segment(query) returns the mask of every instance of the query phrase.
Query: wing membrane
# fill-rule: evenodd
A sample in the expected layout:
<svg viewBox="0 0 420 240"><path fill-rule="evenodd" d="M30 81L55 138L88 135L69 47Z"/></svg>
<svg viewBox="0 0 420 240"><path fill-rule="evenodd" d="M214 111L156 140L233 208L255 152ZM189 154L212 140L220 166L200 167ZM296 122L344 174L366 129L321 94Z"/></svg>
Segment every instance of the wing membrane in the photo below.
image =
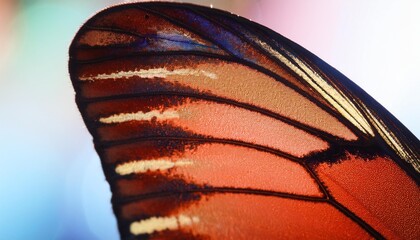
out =
<svg viewBox="0 0 420 240"><path fill-rule="evenodd" d="M70 48L70 73L76 92L77 103L87 126L92 135L113 193L113 203L122 238L246 238L252 236L259 238L275 237L294 238L308 236L312 238L348 236L387 238L402 237L415 239L419 235L416 215L420 213L417 169L420 143L404 127L365 93L331 67L298 45L260 25L222 11L187 4L165 3L137 3L113 7L100 12L81 27ZM393 207L383 203L392 198ZM378 187L379 182L386 182L384 186ZM372 192L369 198L365 188Z"/></svg>

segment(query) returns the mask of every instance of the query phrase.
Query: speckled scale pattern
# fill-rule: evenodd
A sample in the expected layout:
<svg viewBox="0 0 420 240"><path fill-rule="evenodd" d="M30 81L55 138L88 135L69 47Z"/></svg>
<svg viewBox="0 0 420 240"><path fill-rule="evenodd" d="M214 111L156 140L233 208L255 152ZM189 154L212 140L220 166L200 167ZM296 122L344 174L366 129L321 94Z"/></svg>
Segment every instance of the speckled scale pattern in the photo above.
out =
<svg viewBox="0 0 420 240"><path fill-rule="evenodd" d="M386 129L412 150L412 155L419 156L419 142L412 134L366 93L330 66L303 48L280 35L260 25L240 17L219 10L188 4L154 2L150 3L133 3L111 7L100 12L86 22L76 35L70 47L69 71L76 94L76 101L102 162L104 172L113 193L112 202L122 239L323 239L327 238L346 239L389 238L420 239L418 172L395 152L378 133L372 119L366 113L367 109L387 125ZM330 98L340 93L356 110L343 108L350 114L345 116ZM321 90L308 79L317 77L325 84ZM374 132L369 134L356 124L364 121Z"/></svg>

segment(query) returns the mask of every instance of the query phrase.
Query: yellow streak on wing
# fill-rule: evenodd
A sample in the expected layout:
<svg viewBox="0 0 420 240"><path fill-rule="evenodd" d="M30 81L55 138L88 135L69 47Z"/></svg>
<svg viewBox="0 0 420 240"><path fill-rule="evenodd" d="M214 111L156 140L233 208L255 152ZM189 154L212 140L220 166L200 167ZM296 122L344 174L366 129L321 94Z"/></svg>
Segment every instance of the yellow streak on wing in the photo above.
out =
<svg viewBox="0 0 420 240"><path fill-rule="evenodd" d="M142 69L130 71L121 71L108 74L99 74L95 76L83 76L79 78L82 81L91 81L100 80L115 79L135 77L136 76L142 78L166 78L167 76L176 75L189 76L187 75L198 76L202 76L207 77L211 79L217 79L217 75L211 72L206 71L202 70L192 69L180 69L168 70L165 68L154 68L150 69Z"/></svg>
<svg viewBox="0 0 420 240"><path fill-rule="evenodd" d="M156 118L158 120L165 120L179 118L179 116L178 112L173 110L169 110L161 112L158 110L153 110L145 113L141 111L140 111L133 113L124 113L116 114L106 117L101 118L98 120L102 123L110 124L115 123L120 123L130 121L149 121L153 118Z"/></svg>
<svg viewBox="0 0 420 240"><path fill-rule="evenodd" d="M130 232L135 235L146 234L151 234L155 232L158 232L166 230L175 230L185 226L190 226L199 222L199 218L196 216L189 216L180 214L182 215L177 216L165 217L152 217L144 220L138 221L131 223L130 228Z"/></svg>
<svg viewBox="0 0 420 240"><path fill-rule="evenodd" d="M267 51L278 59L284 64L301 77L307 82L318 92L331 104L347 119L355 126L363 132L370 135L374 136L373 130L372 130L370 125L359 111L347 97L339 92L330 85L320 76L314 71L307 66L307 65L291 54L284 50L290 58L291 57L299 66L299 67L294 64L281 54L266 43L259 40L254 40L258 45ZM300 70L301 67L304 71Z"/></svg>
<svg viewBox="0 0 420 240"><path fill-rule="evenodd" d="M409 163L420 173L420 164L418 161L418 154L408 145L403 144L396 136L393 132L388 129L381 119L379 119L362 103L360 103L363 109L359 110L347 96L333 87L315 71L312 69L305 63L284 49L282 49L286 54L296 62L296 65L266 43L261 41L258 39L253 39L257 44L274 56L293 71L300 76L307 82L331 104L347 119L355 126L363 132L372 136L376 136L372 128L374 127L387 144L403 159ZM363 111L367 116L366 117L359 111Z"/></svg>
<svg viewBox="0 0 420 240"><path fill-rule="evenodd" d="M160 160L140 160L132 161L118 165L115 170L119 175L126 175L134 173L144 173L148 171L158 171L170 169L175 167L179 167L184 166L191 165L194 163L190 160L186 159L181 159L176 161L176 162L168 160L158 159Z"/></svg>
<svg viewBox="0 0 420 240"><path fill-rule="evenodd" d="M362 105L365 110L366 111L369 118L373 123L378 131L379 134L392 149L403 159L409 163L419 172L420 172L420 166L417 160L418 158L414 152L413 151L409 146L404 146L395 135L393 132L389 131L389 130L383 122L383 121L379 119L362 103Z"/></svg>

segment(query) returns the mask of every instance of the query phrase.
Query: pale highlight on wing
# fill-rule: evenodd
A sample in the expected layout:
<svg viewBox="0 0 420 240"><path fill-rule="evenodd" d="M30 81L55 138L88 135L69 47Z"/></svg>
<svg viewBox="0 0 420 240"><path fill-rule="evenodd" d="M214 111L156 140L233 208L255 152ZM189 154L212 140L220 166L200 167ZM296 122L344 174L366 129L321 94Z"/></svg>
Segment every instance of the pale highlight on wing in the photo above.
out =
<svg viewBox="0 0 420 240"><path fill-rule="evenodd" d="M142 160L132 161L118 165L115 170L119 175L126 175L134 173L144 173L148 171L161 171L170 169L176 167L192 165L194 163L190 160L186 159L180 159L176 161L174 161L163 159L159 159L157 160Z"/></svg>
<svg viewBox="0 0 420 240"><path fill-rule="evenodd" d="M119 123L131 121L149 121L155 118L158 120L166 120L179 118L179 116L178 112L173 110L169 110L161 112L158 110L153 110L145 113L141 111L140 111L133 113L125 113L115 114L108 117L101 118L98 120L102 123L110 124L115 123Z"/></svg>
<svg viewBox="0 0 420 240"><path fill-rule="evenodd" d="M113 115L100 121L107 124L100 125L97 129L98 138L102 141L113 141L133 139L140 137L148 137L147 131L152 131L151 136L178 136L178 132L173 132L153 130L147 130L147 128L152 129L158 129L159 124L177 128L185 129L192 133L212 138L239 141L264 146L282 151L297 157L302 157L311 153L324 150L329 147L329 143L322 139L314 135L279 120L245 108L240 108L227 104L222 104L212 101L185 99L185 102L176 106L168 107L161 113L156 110L151 111L158 115L151 115L145 116L141 110L136 114L129 112L124 112L125 105L111 107L108 109ZM143 105L143 100L137 100L137 106ZM163 109L160 105L157 109ZM152 118L156 116L156 121ZM167 115L162 115L167 112Z"/></svg>
<svg viewBox="0 0 420 240"><path fill-rule="evenodd" d="M112 80L96 81L84 81L82 90L87 98L105 97L127 93L134 94L146 94L150 92L158 93L167 91L172 92L189 93L188 89L205 95L210 94L218 97L252 105L275 113L290 119L350 141L358 138L345 124L294 89L268 75L241 64L233 62L193 56L175 58L169 57L164 58L156 56L156 63L146 65L147 58L131 60L121 60L112 64L108 62L94 64L95 68L81 68L79 75L86 76L108 74L122 70L128 72L137 69L146 69L148 65L153 69L166 67L161 63L165 60L171 62L172 71L184 70L186 65L198 72L210 72L216 75L217 79L191 75L173 75L165 78L143 79L137 76ZM131 87L134 83L137 87Z"/></svg>
<svg viewBox="0 0 420 240"><path fill-rule="evenodd" d="M360 130L365 133L374 136L373 132L370 125L362 115L358 109L354 106L350 100L331 86L321 77L314 71L309 68L308 66L293 55L283 49L287 54L290 57L299 65L297 66L295 65L279 52L275 50L266 43L259 40L254 40L258 45L267 51L278 59L284 64L301 77L315 89L319 93L343 115L347 119L355 126ZM300 70L301 67L304 71Z"/></svg>
<svg viewBox="0 0 420 240"><path fill-rule="evenodd" d="M327 239L350 239L354 238L369 239L369 235L359 226L329 204L321 202L302 201L291 199L249 194L215 193L214 194L203 197L190 204L180 201L177 195L135 202L123 205L121 209L122 215L126 216L128 220L134 219L139 215L131 214L136 211L151 216L157 216L162 211L154 204L158 203L162 206L185 206L176 210L164 219L172 218L171 226L176 227L173 216L196 216L200 223L176 228L192 234L200 239ZM173 235L168 235L172 232L163 230L155 233L151 238L160 239L173 239ZM178 239L192 239L182 236Z"/></svg>
<svg viewBox="0 0 420 240"><path fill-rule="evenodd" d="M403 159L409 163L420 173L420 164L418 158L413 150L408 146L401 143L394 133L389 130L384 124L382 120L378 119L367 107L367 106L362 103L361 104L370 119L373 123L375 128L388 145Z"/></svg>
<svg viewBox="0 0 420 240"><path fill-rule="evenodd" d="M131 223L130 228L130 232L135 235L145 234L149 234L166 230L175 230L185 226L189 226L193 224L199 223L200 219L196 216L189 216L180 214L182 215L177 216L165 217L152 217L144 220L138 221Z"/></svg>
<svg viewBox="0 0 420 240"><path fill-rule="evenodd" d="M211 72L201 70L191 69L181 69L169 70L165 68L154 68L150 69L142 69L130 71L121 71L108 74L99 74L95 76L88 76L90 77L83 76L79 78L82 81L90 81L101 80L127 78L134 77L136 76L142 78L165 78L168 76L176 75L185 76L191 75L192 76L203 76L212 79L217 79L217 75Z"/></svg>

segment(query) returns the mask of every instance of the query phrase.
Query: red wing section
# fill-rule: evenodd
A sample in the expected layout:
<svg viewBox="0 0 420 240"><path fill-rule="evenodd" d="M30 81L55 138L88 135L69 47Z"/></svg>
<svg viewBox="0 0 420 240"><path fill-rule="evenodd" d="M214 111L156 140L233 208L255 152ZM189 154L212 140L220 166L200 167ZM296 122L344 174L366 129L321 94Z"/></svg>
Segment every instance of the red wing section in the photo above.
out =
<svg viewBox="0 0 420 240"><path fill-rule="evenodd" d="M377 137L369 119L345 89L323 78L324 74L311 63L306 63L304 56L296 56L288 41L259 25L222 11L184 4L166 3L136 3L109 8L99 13L83 25L71 45L69 67L78 105L88 129L92 135L113 193L113 204L122 238L179 239L268 239L383 238L419 239L419 192L417 183L394 161L402 161Z"/></svg>

